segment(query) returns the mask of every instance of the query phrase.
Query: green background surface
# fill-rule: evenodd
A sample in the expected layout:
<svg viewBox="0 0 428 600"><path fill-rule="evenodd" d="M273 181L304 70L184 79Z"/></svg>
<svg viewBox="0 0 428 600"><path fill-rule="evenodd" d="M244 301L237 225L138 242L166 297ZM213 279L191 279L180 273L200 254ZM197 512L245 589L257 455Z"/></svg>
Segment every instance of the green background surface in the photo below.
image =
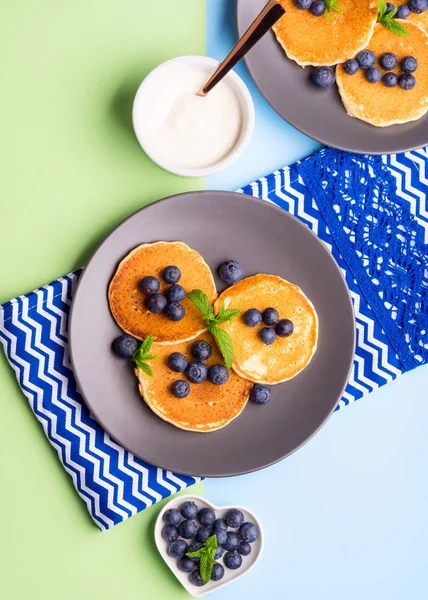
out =
<svg viewBox="0 0 428 600"><path fill-rule="evenodd" d="M30 290L84 264L104 235L126 216L150 202L171 194L203 187L203 180L185 180L165 173L148 160L136 142L131 125L131 102L142 78L159 63L176 55L205 54L205 0L122 1L84 0L62 3L46 0L24 1L3 5L0 23L0 123L1 138L0 219L0 303ZM148 599L176 599L189 597L161 562L152 541L152 529L160 504L103 534L95 526L32 414L4 358L0 352L0 507L1 519L0 596L3 600ZM202 484L191 489L201 494Z"/></svg>

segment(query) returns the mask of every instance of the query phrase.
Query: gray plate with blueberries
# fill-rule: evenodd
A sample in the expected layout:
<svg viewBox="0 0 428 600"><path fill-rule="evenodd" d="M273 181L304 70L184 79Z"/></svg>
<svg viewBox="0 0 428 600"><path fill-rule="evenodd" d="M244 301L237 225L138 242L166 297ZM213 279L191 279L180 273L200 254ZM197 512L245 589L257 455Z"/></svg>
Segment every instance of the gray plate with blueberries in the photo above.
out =
<svg viewBox="0 0 428 600"><path fill-rule="evenodd" d="M263 200L231 192L203 191L174 196L154 203L132 215L117 227L97 249L81 276L72 307L69 331L72 362L79 388L91 411L108 433L124 447L142 459L163 468L185 474L214 477L237 475L263 468L284 458L310 439L327 420L340 399L347 382L354 355L354 318L349 292L337 264L323 243L301 222L285 211ZM181 430L162 420L151 411L139 395L131 361L119 360L112 351L112 342L121 332L111 315L107 297L108 286L120 260L139 244L160 241L181 240L200 253L213 271L219 293L227 286L216 273L219 264L233 258L243 265L246 276L262 273L271 273L297 284L312 301L319 316L319 337L317 350L308 367L290 381L272 387L272 400L264 406L249 401L241 414L224 429L205 434Z"/></svg>
<svg viewBox="0 0 428 600"><path fill-rule="evenodd" d="M276 39L273 33L268 33L245 57L246 65L253 80L264 97L277 113L297 129L314 139L329 146L350 152L372 154L384 154L402 152L428 145L428 115L409 123L384 127L376 127L347 115L342 103L336 86L326 89L316 88L310 78L314 70L310 67L302 68L293 61L288 59ZM239 37L243 34L266 3L266 0L237 0L237 23Z"/></svg>

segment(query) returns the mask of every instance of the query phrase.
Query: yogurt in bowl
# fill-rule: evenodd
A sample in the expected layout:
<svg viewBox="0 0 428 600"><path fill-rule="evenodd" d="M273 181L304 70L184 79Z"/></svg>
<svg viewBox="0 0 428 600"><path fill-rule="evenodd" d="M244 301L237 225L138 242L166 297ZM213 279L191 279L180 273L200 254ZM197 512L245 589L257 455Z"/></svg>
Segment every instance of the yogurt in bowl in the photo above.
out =
<svg viewBox="0 0 428 600"><path fill-rule="evenodd" d="M172 59L162 64L150 73L141 84L134 99L133 110L133 125L136 136L142 148L151 159L164 169L181 176L196 177L204 176L220 171L237 159L249 143L254 127L254 106L250 93L241 78L232 71L210 92L204 98L196 95L218 66L218 61L204 56L185 56Z"/></svg>

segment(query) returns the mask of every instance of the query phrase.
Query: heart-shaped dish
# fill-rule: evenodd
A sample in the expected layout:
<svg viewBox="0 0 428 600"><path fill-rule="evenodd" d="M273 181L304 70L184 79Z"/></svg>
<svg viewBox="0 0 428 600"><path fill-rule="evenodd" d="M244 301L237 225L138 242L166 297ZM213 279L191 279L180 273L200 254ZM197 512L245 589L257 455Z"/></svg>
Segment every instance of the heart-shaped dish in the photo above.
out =
<svg viewBox="0 0 428 600"><path fill-rule="evenodd" d="M201 597L222 587L238 579L250 571L258 560L263 550L263 533L261 525L259 521L253 513L244 507L235 505L227 506L217 506L211 503L201 496L186 495L184 496L177 496L164 506L157 518L154 530L155 540L158 549L162 557L167 565L189 594L195 597ZM225 576L218 582L210 581L205 585L201 587L194 586L189 579L189 574L180 571L177 565L177 559L170 557L167 552L168 544L162 537L162 530L165 524L163 520L163 516L166 510L173 508L178 509L185 501L192 501L196 503L199 509L206 508L210 508L215 511L217 518L224 518L230 508L237 508L243 512L246 521L254 523L260 532L257 540L251 544L252 550L250 556L243 556L242 566L236 570L232 570L225 568ZM218 560L223 565L223 557Z"/></svg>

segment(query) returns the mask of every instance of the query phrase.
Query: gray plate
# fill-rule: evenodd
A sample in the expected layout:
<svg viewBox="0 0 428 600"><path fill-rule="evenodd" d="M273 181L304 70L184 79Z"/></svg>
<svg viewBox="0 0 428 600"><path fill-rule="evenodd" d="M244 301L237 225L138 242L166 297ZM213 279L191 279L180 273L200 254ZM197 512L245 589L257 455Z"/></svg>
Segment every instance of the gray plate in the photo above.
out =
<svg viewBox="0 0 428 600"><path fill-rule="evenodd" d="M309 79L312 67L303 69L287 58L271 31L246 55L246 63L253 80L269 104L289 123L305 134L329 146L357 153L395 153L414 149L428 144L428 115L417 121L401 125L396 125L384 128L375 127L347 115L341 101L336 86L329 90L321 90L313 86ZM237 0L237 20L239 36L243 33L265 4L267 0Z"/></svg>
<svg viewBox="0 0 428 600"><path fill-rule="evenodd" d="M340 398L348 377L354 350L354 318L348 290L334 259L320 240L295 218L283 210L264 201L239 194L223 192L195 192L172 197L155 203L132 215L114 230L98 248L83 273L72 306L70 330L72 361L79 387L90 409L106 430L122 445L144 460L170 470L187 474L213 477L239 474L262 468L287 456L310 438L328 418ZM120 332L109 312L107 287L119 261L137 245L158 240L181 240L201 253L214 272L219 264L230 257L241 261L247 275L264 272L277 274L299 285L314 303L320 320L319 348L307 369L291 381L274 387L271 404L259 406L249 402L241 415L227 427L216 432L204 434L183 431L165 422L151 412L139 395L130 363L116 358L110 350L112 341ZM217 278L218 291L225 287Z"/></svg>

